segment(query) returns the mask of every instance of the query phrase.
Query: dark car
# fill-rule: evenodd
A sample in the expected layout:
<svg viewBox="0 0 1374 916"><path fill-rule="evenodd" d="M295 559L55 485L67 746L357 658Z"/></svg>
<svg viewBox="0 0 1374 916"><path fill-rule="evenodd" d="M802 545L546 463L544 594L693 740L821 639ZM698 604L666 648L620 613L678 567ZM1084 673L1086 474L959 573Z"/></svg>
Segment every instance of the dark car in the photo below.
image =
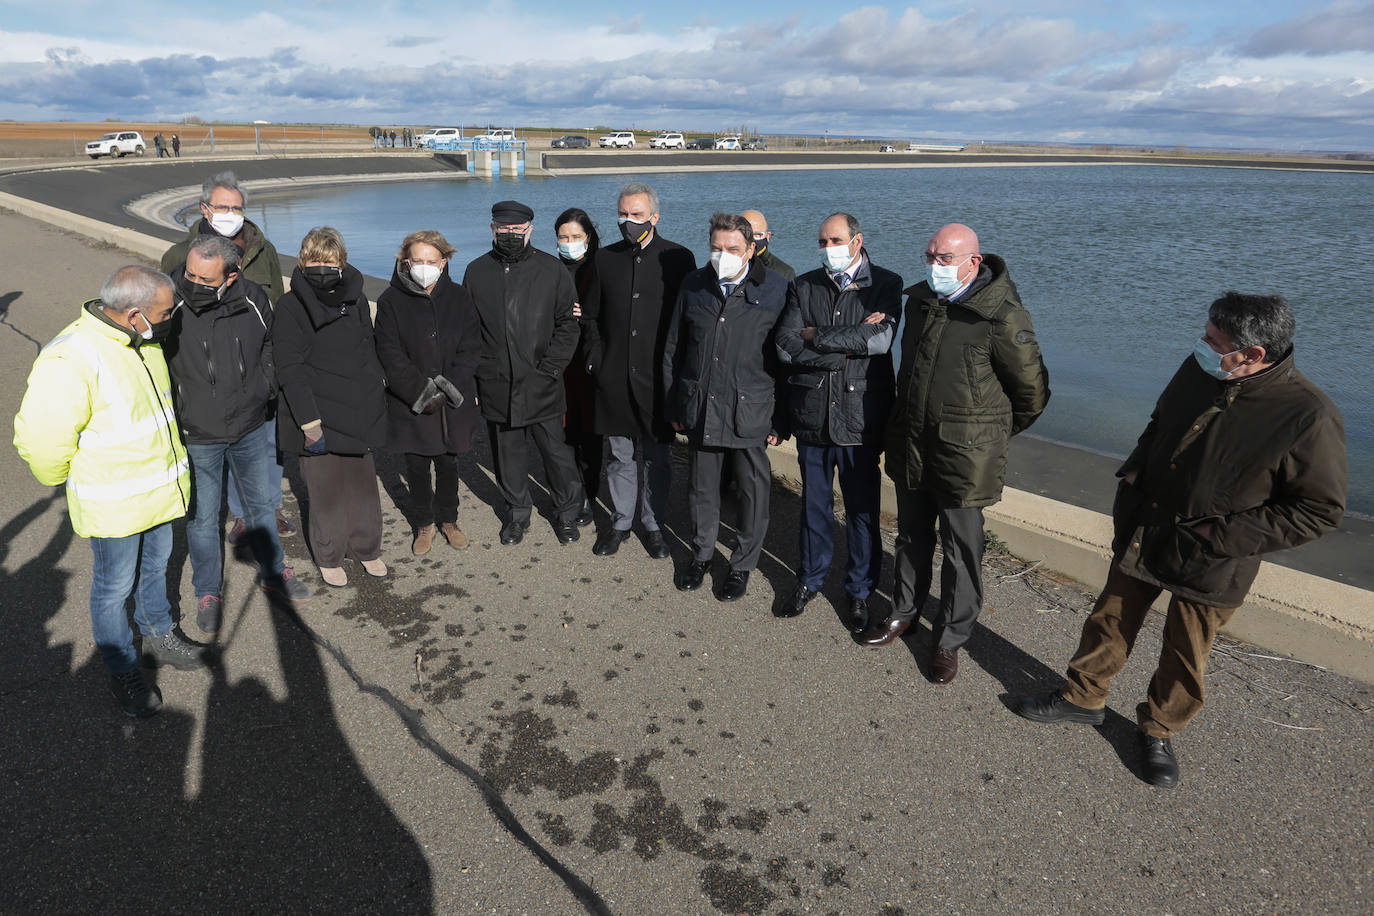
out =
<svg viewBox="0 0 1374 916"><path fill-rule="evenodd" d="M565 135L552 141L551 146L554 148L566 149L585 148L590 148L590 141L588 137L580 135Z"/></svg>
<svg viewBox="0 0 1374 916"><path fill-rule="evenodd" d="M746 150L767 150L767 142L765 138L761 137L751 137L741 142L741 149Z"/></svg>
<svg viewBox="0 0 1374 916"><path fill-rule="evenodd" d="M686 149L709 150L714 149L715 143L715 139L711 137L697 137L687 143Z"/></svg>

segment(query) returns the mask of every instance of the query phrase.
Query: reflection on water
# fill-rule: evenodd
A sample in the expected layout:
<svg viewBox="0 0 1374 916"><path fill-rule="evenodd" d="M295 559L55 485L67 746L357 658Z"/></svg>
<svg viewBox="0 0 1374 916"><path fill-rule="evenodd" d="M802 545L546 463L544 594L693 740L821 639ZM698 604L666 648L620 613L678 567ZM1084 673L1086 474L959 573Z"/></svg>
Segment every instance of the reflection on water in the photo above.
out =
<svg viewBox="0 0 1374 916"><path fill-rule="evenodd" d="M815 231L827 214L844 209L860 218L872 258L914 284L922 277L921 253L931 232L947 221L967 222L979 232L984 249L1004 256L1032 314L1051 374L1053 399L1035 434L1120 455L1128 451L1147 420L1155 398L1203 330L1207 304L1225 289L1284 294L1298 316L1298 365L1331 395L1344 413L1351 461L1351 509L1374 514L1374 392L1366 367L1374 362L1374 319L1365 301L1374 284L1374 266L1363 253L1374 236L1374 209L1353 203L1369 197L1371 175L1167 167L1054 167L654 174L489 181L421 181L254 196L251 216L287 254L310 227L328 223L343 232L353 264L370 274L389 278L398 242L414 228L438 228L459 248L451 271L458 280L467 261L488 249L490 204L513 196L536 210L534 244L555 251L553 217L571 205L592 213L604 238L616 239L615 197L621 183L639 177L656 187L662 202L661 232L706 258L706 221L714 210L762 209L772 224L774 251L802 271L817 265Z"/></svg>

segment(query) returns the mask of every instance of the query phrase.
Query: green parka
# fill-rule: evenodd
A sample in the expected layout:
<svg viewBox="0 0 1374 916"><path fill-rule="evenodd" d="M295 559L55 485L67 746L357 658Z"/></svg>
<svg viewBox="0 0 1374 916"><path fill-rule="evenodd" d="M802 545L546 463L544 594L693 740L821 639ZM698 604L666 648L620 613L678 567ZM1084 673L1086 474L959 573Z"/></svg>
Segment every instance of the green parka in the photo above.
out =
<svg viewBox="0 0 1374 916"><path fill-rule="evenodd" d="M1009 438L1029 427L1042 413L1050 397L1048 378L1028 311L1024 308L1002 258L985 253L979 273L967 291L954 302L943 301L923 281L905 290L907 297L896 398L886 432L886 471L899 486L928 491L943 507L985 507L1001 499Z"/></svg>
<svg viewBox="0 0 1374 916"><path fill-rule="evenodd" d="M241 255L239 271L246 278L252 280L269 293L272 305L281 298L285 290L279 257L275 248L255 224L245 218L239 237L247 244ZM185 264L190 246L200 235L212 232L203 217L191 226L185 239L175 244L161 257L160 270L169 274L178 267Z"/></svg>

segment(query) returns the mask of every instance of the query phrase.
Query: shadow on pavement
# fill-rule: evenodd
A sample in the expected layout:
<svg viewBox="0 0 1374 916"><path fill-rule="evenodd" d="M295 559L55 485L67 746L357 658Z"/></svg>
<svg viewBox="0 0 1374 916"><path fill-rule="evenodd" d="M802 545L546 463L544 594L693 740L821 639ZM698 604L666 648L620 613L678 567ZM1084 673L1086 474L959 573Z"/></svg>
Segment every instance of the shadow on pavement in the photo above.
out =
<svg viewBox="0 0 1374 916"><path fill-rule="evenodd" d="M62 608L85 610L84 596L68 595L67 576L53 571L75 539L65 519L40 552L0 582L7 606L0 625L9 652L1 690L13 710L5 729L0 809L8 812L0 854L5 911L37 913L99 910L105 912L431 912L431 873L419 845L372 787L336 722L319 650L280 610L270 615L286 695L281 700L254 675L230 682L236 656L251 651L232 636L249 603L229 625L225 662L212 672L166 672L160 679L167 706L151 720L127 720L107 693L105 667L92 651L74 671L72 646L48 640L49 621ZM58 491L21 512L0 533L0 556L62 494ZM203 713L187 710L188 698L200 693L192 679L211 678Z"/></svg>

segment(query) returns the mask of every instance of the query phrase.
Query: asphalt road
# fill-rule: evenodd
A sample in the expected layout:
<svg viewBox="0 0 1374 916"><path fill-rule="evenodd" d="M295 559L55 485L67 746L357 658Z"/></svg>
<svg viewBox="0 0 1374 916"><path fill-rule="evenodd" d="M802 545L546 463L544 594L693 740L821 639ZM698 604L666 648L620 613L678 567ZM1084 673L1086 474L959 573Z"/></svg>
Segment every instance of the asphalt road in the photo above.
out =
<svg viewBox="0 0 1374 916"><path fill-rule="evenodd" d="M0 450L0 594L3 600L0 880L5 912L695 913L1174 912L1370 912L1374 897L1370 788L1374 788L1374 688L1231 642L1218 647L1208 668L1208 707L1176 745L1184 770L1178 789L1156 790L1139 781L1132 722L1159 640L1159 623L1148 624L1102 728L1033 725L1007 711L1006 696L1054 687L1093 596L997 554L986 563L987 609L952 686L926 682L927 630L883 651L854 647L833 612L839 574L800 619L775 620L770 605L791 586L798 501L777 486L766 558L739 605L672 589L670 561L651 561L633 539L612 559L592 556L589 537L563 548L540 517L520 547L500 547L485 449L464 462L461 523L473 546L411 558L394 460L381 460L388 579L375 581L353 566L345 590L320 586L300 536L285 541L291 563L320 593L295 608L269 608L245 564L229 558L221 663L213 672L157 672L167 706L154 720L125 721L107 695L87 616L90 549L70 532L61 492L35 483L12 449ZM0 379L7 416L18 407L29 362L126 255L0 212ZM170 588L182 612L194 616L183 538L178 537ZM680 494L669 512L675 531L686 521ZM288 498L291 517L309 508Z"/></svg>

